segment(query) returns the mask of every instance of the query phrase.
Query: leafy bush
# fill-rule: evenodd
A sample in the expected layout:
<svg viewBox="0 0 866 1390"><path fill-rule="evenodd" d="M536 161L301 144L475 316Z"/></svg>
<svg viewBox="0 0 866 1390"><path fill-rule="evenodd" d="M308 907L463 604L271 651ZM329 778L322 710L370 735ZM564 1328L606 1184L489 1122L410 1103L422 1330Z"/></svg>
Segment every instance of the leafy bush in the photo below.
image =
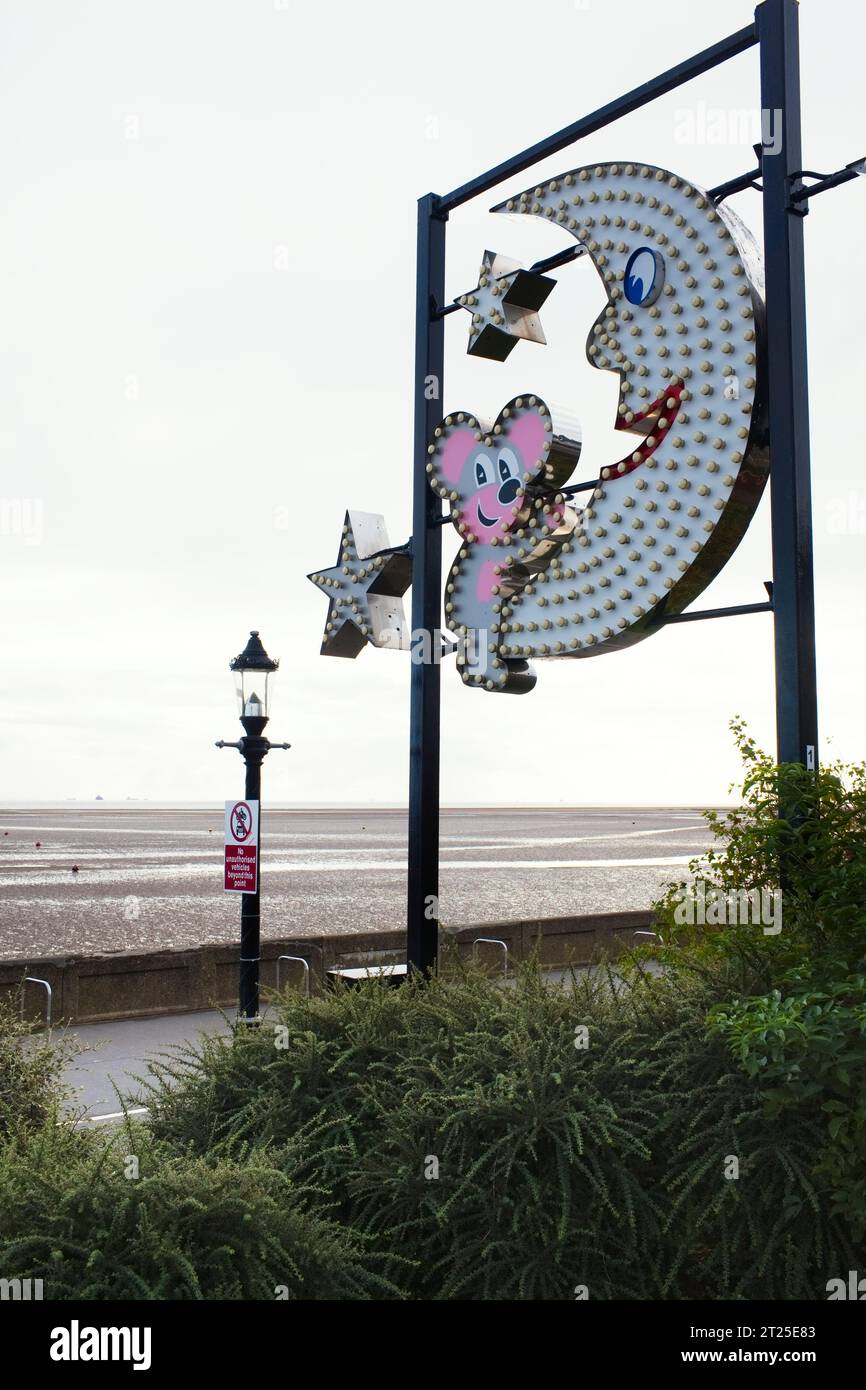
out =
<svg viewBox="0 0 866 1390"><path fill-rule="evenodd" d="M821 988L812 987L805 971L805 990L795 993L795 979L789 975L787 995L777 988L765 995L735 1000L710 1010L710 1029L726 1040L748 1076L757 1083L769 1126L804 1110L814 1114L822 1127L811 1159L814 1178L828 1194L830 1211L844 1218L856 1239L866 1239L866 975L849 976Z"/></svg>
<svg viewBox="0 0 866 1390"><path fill-rule="evenodd" d="M645 948L610 972L554 989L530 969L507 991L476 973L426 986L376 987L310 1000L289 993L278 1005L274 1029L206 1042L153 1073L154 1129L166 1142L224 1156L264 1144L295 1178L308 1178L333 1192L341 1218L372 1236L391 1276L421 1298L571 1298L580 1284L595 1298L811 1298L822 1296L830 1274L857 1265L856 1248L866 1229L866 1051L863 974L866 861L866 769L835 764L816 772L772 763L736 721L733 728L745 765L742 805L727 815L708 814L716 845L656 906L664 943ZM737 921L711 928L683 925L675 909L698 876L722 894L743 890L784 891L781 933ZM645 971L648 951L667 967L661 979ZM579 1027L587 1028L588 1047L574 1046ZM412 1258L412 1268L399 1270L398 1255Z"/></svg>
<svg viewBox="0 0 866 1390"><path fill-rule="evenodd" d="M707 1035L706 1015L718 997L707 982L636 976L627 990L609 973L553 988L529 968L509 990L472 971L457 980L391 989L379 984L318 999L289 994L278 1004L274 1027L206 1040L152 1077L153 1128L162 1141L225 1158L263 1146L297 1181L305 1176L333 1192L341 1218L372 1237L389 1275L416 1298L571 1299L582 1284L593 1298L815 1297L852 1250L844 1222L828 1212L811 1166L822 1125L811 1104L792 1105L770 1126L753 1082L720 1036ZM724 1176L732 1155L740 1162L737 1180Z"/></svg>
<svg viewBox="0 0 866 1390"><path fill-rule="evenodd" d="M806 965L811 971L827 969L836 974L862 963L866 949L866 765L834 762L810 772L799 764L778 765L752 741L741 720L731 722L744 767L741 805L726 814L704 813L717 844L690 865L690 879L673 883L654 909L663 938L678 949L662 957L674 969L712 961L724 964L743 987L754 988L778 980L784 971ZM722 894L754 890L782 894L782 931L777 935L766 935L752 925L734 922L709 931L677 922L677 908L699 879Z"/></svg>
<svg viewBox="0 0 866 1390"><path fill-rule="evenodd" d="M866 1238L866 830L866 766L835 761L811 773L798 764L778 766L752 742L740 720L732 724L744 764L743 802L727 816L706 816L720 844L705 859L691 864L692 881L673 884L656 909L666 946L656 952L674 974L709 974L731 996L716 1003L708 1012L709 1034L723 1040L755 1088L768 1130L794 1115L808 1115L816 1136L808 1170L830 1213L843 1219L854 1240ZM714 929L684 927L677 922L677 905L700 877L724 893L737 889L782 890L783 926L778 936L766 935L753 925L735 922Z"/></svg>
<svg viewBox="0 0 866 1390"><path fill-rule="evenodd" d="M53 1041L33 1035L20 1020L13 1003L0 1006L0 1278L43 1279L46 1299L217 1299L224 1298L357 1299L397 1296L398 1291L379 1276L360 1239L329 1216L323 1194L288 1179L284 1152L280 1169L261 1151L234 1160L187 1155L178 1147L159 1146L147 1126L128 1124L118 1130L81 1133L62 1112L69 1093L59 1079L73 1049L61 1034Z"/></svg>
<svg viewBox="0 0 866 1390"><path fill-rule="evenodd" d="M297 1188L260 1153L241 1163L190 1157L158 1146L145 1126L129 1126L113 1135L76 1133L52 1121L7 1143L0 1153L0 1278L42 1278L46 1299L362 1299L395 1292L371 1271L358 1240L314 1208L317 1195ZM139 1177L131 1177L130 1157L137 1158Z"/></svg>
<svg viewBox="0 0 866 1390"><path fill-rule="evenodd" d="M31 1025L21 1022L16 1006L17 998L0 1001L0 1143L8 1136L33 1127L39 1127L56 1108L63 1095L60 1077L73 1049L63 1040L53 1042L44 1036L31 1035Z"/></svg>

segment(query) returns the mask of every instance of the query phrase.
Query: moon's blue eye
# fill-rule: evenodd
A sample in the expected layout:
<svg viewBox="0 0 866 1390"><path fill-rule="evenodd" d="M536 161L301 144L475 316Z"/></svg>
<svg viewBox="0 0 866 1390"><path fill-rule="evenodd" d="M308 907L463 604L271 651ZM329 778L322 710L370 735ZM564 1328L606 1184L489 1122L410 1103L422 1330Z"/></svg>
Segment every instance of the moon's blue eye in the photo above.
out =
<svg viewBox="0 0 866 1390"><path fill-rule="evenodd" d="M645 306L655 301L660 293L664 284L664 261L662 255L652 247L641 247L630 256L625 271L624 285L625 297L631 304Z"/></svg>

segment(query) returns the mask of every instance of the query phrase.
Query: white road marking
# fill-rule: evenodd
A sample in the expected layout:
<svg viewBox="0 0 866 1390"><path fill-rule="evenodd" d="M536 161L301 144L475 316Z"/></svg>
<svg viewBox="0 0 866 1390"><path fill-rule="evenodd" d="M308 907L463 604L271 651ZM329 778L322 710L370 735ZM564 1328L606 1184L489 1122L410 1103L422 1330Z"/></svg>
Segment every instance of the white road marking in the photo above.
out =
<svg viewBox="0 0 866 1390"><path fill-rule="evenodd" d="M128 1115L135 1116L150 1113L149 1107L132 1107L126 1112L114 1112L91 1115L87 1115L75 1123L74 1129L79 1130L98 1123L122 1120Z"/></svg>

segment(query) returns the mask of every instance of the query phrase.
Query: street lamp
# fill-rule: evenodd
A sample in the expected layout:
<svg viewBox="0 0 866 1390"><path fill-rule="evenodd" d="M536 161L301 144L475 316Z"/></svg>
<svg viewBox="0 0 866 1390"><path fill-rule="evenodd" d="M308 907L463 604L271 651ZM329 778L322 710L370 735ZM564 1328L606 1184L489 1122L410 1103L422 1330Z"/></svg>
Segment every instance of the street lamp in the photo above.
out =
<svg viewBox="0 0 866 1390"><path fill-rule="evenodd" d="M269 695L279 663L268 655L261 642L258 631L253 630L244 650L228 664L234 676L244 737L233 743L218 740L216 747L237 747L245 761L245 799L260 804L262 760L272 748L289 749L289 743L271 743L263 734L269 718ZM248 1023L256 1023L259 1018L260 904L260 865L257 861L255 892L242 892L240 970L238 1019Z"/></svg>

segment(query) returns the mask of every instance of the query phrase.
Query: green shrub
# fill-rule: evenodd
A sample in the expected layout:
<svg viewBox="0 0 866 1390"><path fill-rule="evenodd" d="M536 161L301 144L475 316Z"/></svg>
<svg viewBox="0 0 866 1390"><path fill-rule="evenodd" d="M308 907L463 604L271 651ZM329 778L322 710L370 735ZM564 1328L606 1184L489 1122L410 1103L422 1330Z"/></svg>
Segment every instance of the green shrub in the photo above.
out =
<svg viewBox="0 0 866 1390"><path fill-rule="evenodd" d="M719 998L707 981L636 976L627 990L608 974L552 988L529 968L509 990L470 970L459 980L393 989L376 985L312 1000L290 993L277 1006L274 1026L209 1041L153 1076L154 1130L162 1141L216 1157L265 1146L296 1182L305 1177L333 1193L341 1219L371 1236L390 1276L416 1298L571 1299L582 1284L593 1298L814 1298L851 1252L845 1224L827 1210L811 1167L822 1124L811 1106L792 1106L770 1126L754 1084L721 1037L707 1034L706 1015ZM739 1178L724 1177L730 1156L739 1161ZM585 1026L589 1046L575 1046ZM427 1176L435 1157L439 1176Z"/></svg>
<svg viewBox="0 0 866 1390"><path fill-rule="evenodd" d="M661 957L674 970L713 962L725 966L729 980L750 991L777 982L787 970L802 967L839 974L860 967L866 954L866 765L835 762L810 772L799 764L778 765L751 740L741 720L731 724L744 766L741 805L726 814L704 814L716 842L707 854L691 862L689 879L673 883L654 908L664 942L677 948ZM782 894L782 931L777 935L765 934L753 925L736 923L707 930L677 921L683 893L694 892L698 879L722 893L754 890Z"/></svg>
<svg viewBox="0 0 866 1390"><path fill-rule="evenodd" d="M30 1128L41 1126L49 1114L53 1113L65 1094L59 1079L74 1049L59 1034L53 1042L45 1036L33 1035L30 1025L22 1022L16 1007L18 999L0 1001L0 1143L9 1136Z"/></svg>
<svg viewBox="0 0 866 1390"><path fill-rule="evenodd" d="M725 1039L746 1073L757 1085L769 1127L805 1111L813 1115L820 1125L811 1165L814 1179L829 1196L829 1210L843 1218L857 1240L866 1240L866 974L854 975L814 988L809 971L803 971L799 980L790 972L785 995L777 988L767 994L716 1005L708 1015L712 1032Z"/></svg>
<svg viewBox="0 0 866 1390"><path fill-rule="evenodd" d="M808 1115L815 1138L807 1170L829 1213L840 1218L856 1241L866 1238L866 832L866 767L835 762L811 773L798 764L778 766L752 742L739 720L732 725L744 765L743 804L726 816L707 815L718 844L705 859L691 864L692 881L673 884L656 908L666 946L655 952L675 975L710 974L723 997L708 1012L709 1034L724 1041L756 1091L768 1133L791 1116ZM693 891L698 877L725 893L735 889L782 890L782 930L771 936L751 924L734 923L718 928L683 927L675 919L683 891Z"/></svg>
<svg viewBox="0 0 866 1390"><path fill-rule="evenodd" d="M316 1209L317 1194L300 1190L261 1153L242 1162L192 1157L157 1145L145 1125L129 1126L111 1135L77 1133L50 1120L41 1130L29 1130L0 1149L0 1277L43 1279L45 1298L99 1300L138 1299L362 1299L395 1292L372 1272L359 1241ZM139 1176L133 1178L130 1158L137 1159Z"/></svg>
<svg viewBox="0 0 866 1390"><path fill-rule="evenodd" d="M716 844L692 869L692 881L673 884L655 909L664 943L646 947L608 973L555 990L530 970L508 991L472 972L422 988L371 988L310 1001L290 994L279 1003L274 1030L208 1042L153 1077L156 1130L166 1141L228 1156L247 1144L272 1146L292 1172L332 1190L342 1219L372 1235L389 1271L417 1298L570 1298L581 1284L596 1298L811 1298L823 1296L828 1276L856 1265L866 1225L866 1045L863 976L866 909L866 769L836 763L817 772L772 763L736 721L733 730L745 764L742 804L728 815L708 814ZM678 921L677 906L698 877L724 895L741 889L783 893L781 932L735 921L710 929ZM661 979L645 972L647 953L666 965ZM588 1027L589 1048L575 1048L575 1027ZM426 1176L427 1159L438 1159L438 1178ZM415 1263L398 1273L398 1253Z"/></svg>

